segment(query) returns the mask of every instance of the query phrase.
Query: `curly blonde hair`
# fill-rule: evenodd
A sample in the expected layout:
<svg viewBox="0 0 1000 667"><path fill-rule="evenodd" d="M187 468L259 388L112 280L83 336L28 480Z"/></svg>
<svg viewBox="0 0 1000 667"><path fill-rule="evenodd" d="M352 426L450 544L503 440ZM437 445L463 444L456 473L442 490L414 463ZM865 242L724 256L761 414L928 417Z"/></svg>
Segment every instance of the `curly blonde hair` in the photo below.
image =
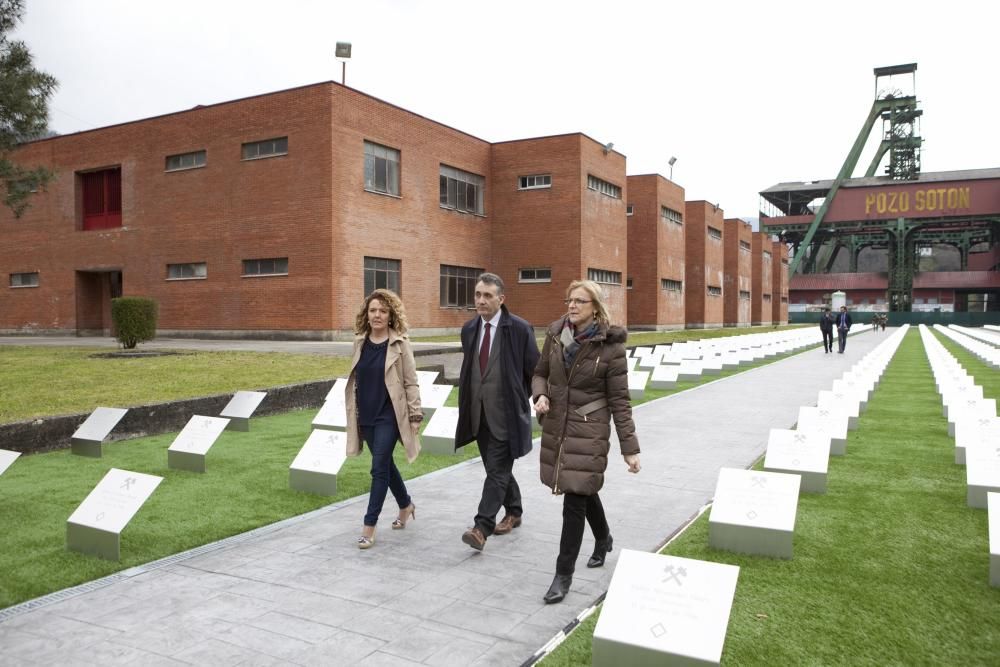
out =
<svg viewBox="0 0 1000 667"><path fill-rule="evenodd" d="M389 310L389 328L402 335L408 331L408 322L403 304L399 296L390 290L380 288L375 290L366 297L355 320L355 334L360 335L367 335L372 331L368 318L368 311L371 301L376 299L382 302Z"/></svg>
<svg viewBox="0 0 1000 667"><path fill-rule="evenodd" d="M597 322L606 326L610 326L610 321L606 305L603 300L603 291L599 284L591 280L574 280L569 286L566 291L566 298L568 299L573 291L578 288L584 289L590 297L594 310L594 318Z"/></svg>

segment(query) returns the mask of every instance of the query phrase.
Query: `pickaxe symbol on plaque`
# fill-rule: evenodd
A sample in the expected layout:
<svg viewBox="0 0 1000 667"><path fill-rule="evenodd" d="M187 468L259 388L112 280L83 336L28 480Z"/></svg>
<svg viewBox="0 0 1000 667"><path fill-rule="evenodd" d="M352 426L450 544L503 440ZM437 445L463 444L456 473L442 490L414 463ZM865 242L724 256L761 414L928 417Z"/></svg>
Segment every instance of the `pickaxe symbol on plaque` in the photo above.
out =
<svg viewBox="0 0 1000 667"><path fill-rule="evenodd" d="M794 438L795 443L800 443L798 444L805 443L807 439L807 438L805 434L796 434L795 433Z"/></svg>
<svg viewBox="0 0 1000 667"><path fill-rule="evenodd" d="M660 583L666 583L670 581L675 581L679 587L683 585L681 578L687 576L686 568L680 567L675 568L673 565L667 565L664 569L664 573L668 576Z"/></svg>
<svg viewBox="0 0 1000 667"><path fill-rule="evenodd" d="M766 484L766 478L759 476L753 476L751 479L751 485L755 487L764 487Z"/></svg>
<svg viewBox="0 0 1000 667"><path fill-rule="evenodd" d="M131 486L137 482L136 478L130 477L126 478L123 484L120 488L125 489L126 491L130 490Z"/></svg>

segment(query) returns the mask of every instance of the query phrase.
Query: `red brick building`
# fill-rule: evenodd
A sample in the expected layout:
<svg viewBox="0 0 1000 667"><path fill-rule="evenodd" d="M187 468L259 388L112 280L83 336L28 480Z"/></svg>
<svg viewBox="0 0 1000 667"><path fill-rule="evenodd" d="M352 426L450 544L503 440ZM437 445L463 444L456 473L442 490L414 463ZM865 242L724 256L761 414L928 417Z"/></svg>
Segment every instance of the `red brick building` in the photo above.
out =
<svg viewBox="0 0 1000 667"><path fill-rule="evenodd" d="M753 325L769 325L773 316L772 307L773 269L772 254L773 242L769 234L762 232L753 232L751 243L751 321Z"/></svg>
<svg viewBox="0 0 1000 667"><path fill-rule="evenodd" d="M364 293L383 285L402 293L412 326L424 331L454 330L470 317L475 276L484 269L498 271L508 284L511 307L539 326L563 313L563 292L568 281L588 274L606 284L613 319L624 324L627 304L623 280L627 264L624 157L579 134L499 144L490 143L346 87L327 82L24 144L16 156L25 165L47 165L57 176L20 220L0 210L0 270L10 275L10 288L0 292L0 331L108 332L110 298L121 294L153 297L160 305L160 334L329 338L347 336Z"/></svg>
<svg viewBox="0 0 1000 667"><path fill-rule="evenodd" d="M723 289L724 311L724 326L749 326L751 322L751 289L752 267L751 255L752 247L752 225L740 219L725 219L724 224L724 282Z"/></svg>
<svg viewBox="0 0 1000 667"><path fill-rule="evenodd" d="M775 239L772 243L772 313L771 318L773 324L788 324L788 307L789 303L788 294L788 273L789 267L788 246L784 243Z"/></svg>
<svg viewBox="0 0 1000 667"><path fill-rule="evenodd" d="M688 328L702 328L721 327L723 323L724 250L723 246L724 226L724 215L722 209L711 203L699 200L686 202L684 220L686 253L685 258L685 309Z"/></svg>
<svg viewBox="0 0 1000 667"><path fill-rule="evenodd" d="M684 189L659 174L628 176L628 236L629 278L631 285L628 295L628 320L630 328L663 330L684 328L686 323L684 289L685 278Z"/></svg>

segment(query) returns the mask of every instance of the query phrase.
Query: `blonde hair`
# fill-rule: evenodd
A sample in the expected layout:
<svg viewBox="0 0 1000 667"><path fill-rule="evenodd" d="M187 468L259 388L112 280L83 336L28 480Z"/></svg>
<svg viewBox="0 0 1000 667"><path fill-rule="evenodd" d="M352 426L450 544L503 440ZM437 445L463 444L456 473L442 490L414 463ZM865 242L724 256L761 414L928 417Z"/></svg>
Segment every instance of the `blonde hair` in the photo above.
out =
<svg viewBox="0 0 1000 667"><path fill-rule="evenodd" d="M608 315L607 308L603 300L603 291L597 282L590 280L577 280L572 282L567 289L565 298L569 298L572 292L577 288L581 288L587 292L591 299L594 310L594 318L597 322L606 326L610 326L610 320Z"/></svg>
<svg viewBox="0 0 1000 667"><path fill-rule="evenodd" d="M372 331L368 318L368 311L371 301L378 299L389 309L389 328L401 335L408 331L408 323L403 304L399 296L390 290L381 288L375 290L366 297L355 321L355 333L359 335L367 335Z"/></svg>

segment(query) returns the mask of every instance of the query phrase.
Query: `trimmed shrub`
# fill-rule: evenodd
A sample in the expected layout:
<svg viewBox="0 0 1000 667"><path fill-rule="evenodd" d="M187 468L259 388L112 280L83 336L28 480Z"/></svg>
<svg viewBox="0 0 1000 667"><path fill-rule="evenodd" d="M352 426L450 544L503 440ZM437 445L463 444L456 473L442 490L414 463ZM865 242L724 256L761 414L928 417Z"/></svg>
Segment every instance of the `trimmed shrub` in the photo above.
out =
<svg viewBox="0 0 1000 667"><path fill-rule="evenodd" d="M116 333L116 337L124 349L135 349L138 343L155 339L158 311L157 303L153 299L142 297L121 297L112 299L111 308L111 314Z"/></svg>

